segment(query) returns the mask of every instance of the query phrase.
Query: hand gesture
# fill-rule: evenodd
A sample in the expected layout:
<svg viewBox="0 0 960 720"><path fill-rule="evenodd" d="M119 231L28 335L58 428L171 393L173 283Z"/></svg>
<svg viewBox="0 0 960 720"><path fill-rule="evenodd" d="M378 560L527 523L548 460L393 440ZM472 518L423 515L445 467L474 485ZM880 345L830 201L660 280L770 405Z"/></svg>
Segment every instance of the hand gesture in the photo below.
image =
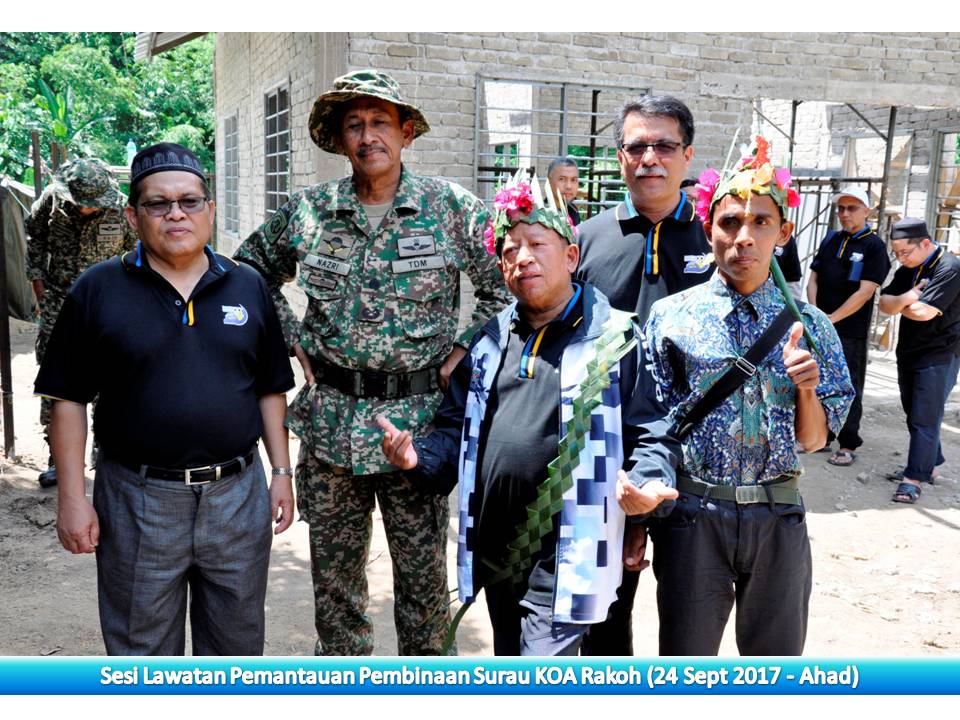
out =
<svg viewBox="0 0 960 720"><path fill-rule="evenodd" d="M799 348L798 343L803 334L803 325L799 322L795 322L791 328L789 339L783 349L783 361L789 377L796 387L800 389L815 390L819 383L819 366L810 352Z"/></svg>
<svg viewBox="0 0 960 720"><path fill-rule="evenodd" d="M384 437L381 444L382 450L385 456L390 463L402 470L410 470L416 467L418 463L418 457L412 443L412 434L408 431L401 431L392 424L383 414L375 416L377 423L384 432Z"/></svg>
<svg viewBox="0 0 960 720"><path fill-rule="evenodd" d="M663 501L676 499L678 495L677 489L668 487L659 480L651 480L639 488L630 481L625 473L622 469L618 471L617 484L617 500L621 507L627 515L633 515L646 514L652 511Z"/></svg>

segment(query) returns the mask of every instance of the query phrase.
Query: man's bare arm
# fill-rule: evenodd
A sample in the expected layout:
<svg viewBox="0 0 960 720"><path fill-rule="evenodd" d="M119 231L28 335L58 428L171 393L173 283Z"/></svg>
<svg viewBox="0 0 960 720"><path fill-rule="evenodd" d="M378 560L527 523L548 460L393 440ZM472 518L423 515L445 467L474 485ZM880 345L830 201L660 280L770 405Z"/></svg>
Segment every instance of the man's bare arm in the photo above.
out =
<svg viewBox="0 0 960 720"><path fill-rule="evenodd" d="M84 455L87 433L86 405L64 400L54 400L50 436L51 447L57 469L58 493L58 507L57 530L60 541L64 548L73 553L93 553L99 540L99 523L95 510L85 494Z"/></svg>
<svg viewBox="0 0 960 720"><path fill-rule="evenodd" d="M834 325L841 320L855 313L859 310L868 302L872 299L879 285L874 282L866 280L861 280L858 290L853 293L843 304L828 316L830 320Z"/></svg>
<svg viewBox="0 0 960 720"><path fill-rule="evenodd" d="M816 306L817 291L818 287L817 282L817 275L816 271L811 271L807 287L807 298L809 303Z"/></svg>
<svg viewBox="0 0 960 720"><path fill-rule="evenodd" d="M263 423L263 439L271 467L290 467L289 442L288 432L284 424L287 406L285 394L269 394L259 398L259 405ZM293 520L293 500L292 479L290 475L271 475L270 482L271 516L278 523L274 534L280 534L290 526Z"/></svg>

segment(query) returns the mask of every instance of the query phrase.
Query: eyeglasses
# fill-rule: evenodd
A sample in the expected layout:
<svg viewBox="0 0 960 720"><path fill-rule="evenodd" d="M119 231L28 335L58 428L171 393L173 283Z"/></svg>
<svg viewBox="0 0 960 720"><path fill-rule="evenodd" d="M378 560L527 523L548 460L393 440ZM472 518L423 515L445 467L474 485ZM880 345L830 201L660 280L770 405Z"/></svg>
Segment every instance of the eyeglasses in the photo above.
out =
<svg viewBox="0 0 960 720"><path fill-rule="evenodd" d="M861 210L866 209L865 206L857 204L859 205L837 205L837 213L852 213Z"/></svg>
<svg viewBox="0 0 960 720"><path fill-rule="evenodd" d="M894 252L895 257L898 259L903 259L909 256L913 253L919 248L919 244L915 245L911 245L910 249L898 252Z"/></svg>
<svg viewBox="0 0 960 720"><path fill-rule="evenodd" d="M654 143L650 143L636 142L622 145L621 148L625 153L633 159L640 159L645 155L647 150L650 149L660 158L668 158L673 156L680 148L684 147L684 143L680 142L666 141L659 141Z"/></svg>
<svg viewBox="0 0 960 720"><path fill-rule="evenodd" d="M208 201L206 198L200 197L189 196L169 201L162 200L139 203L139 206L144 209L147 214L152 217L162 217L168 214L172 211L172 207L175 203L184 214L195 214L201 211L205 206Z"/></svg>

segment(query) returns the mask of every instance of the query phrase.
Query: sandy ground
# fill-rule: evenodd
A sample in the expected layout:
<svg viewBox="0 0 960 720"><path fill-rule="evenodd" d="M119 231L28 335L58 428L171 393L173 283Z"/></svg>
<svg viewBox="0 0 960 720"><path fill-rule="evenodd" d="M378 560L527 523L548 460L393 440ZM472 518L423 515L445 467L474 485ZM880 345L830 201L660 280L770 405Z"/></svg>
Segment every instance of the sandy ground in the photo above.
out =
<svg viewBox="0 0 960 720"><path fill-rule="evenodd" d="M854 467L841 469L826 465L826 453L805 456L806 474L802 481L814 558L814 581L806 654L817 656L960 656L960 562L956 561L960 537L960 405L950 403L943 431L944 453L948 460L943 476L934 487L925 487L920 503L912 507L889 502L894 485L883 476L903 464L907 437L896 389L895 368L889 358L874 356L869 371L863 432L866 442ZM60 547L55 530L57 491L39 489L35 477L47 460L37 421L39 401L31 396L36 367L33 352L34 326L11 319L17 457L0 464L0 655L95 655L104 653L97 620L95 563L92 556L71 556ZM268 588L266 654L271 655L311 654L314 642L313 607L306 525L300 522L275 540ZM392 614L391 564L378 514L369 562L370 612L375 625L376 655L396 654ZM634 618L635 652L644 656L656 655L655 583L650 570L642 576ZM466 614L459 633L460 653L466 655L489 655L492 650L488 621L482 600ZM455 577L455 530L450 529L448 558L451 578ZM720 653L735 656L736 646L729 627Z"/></svg>

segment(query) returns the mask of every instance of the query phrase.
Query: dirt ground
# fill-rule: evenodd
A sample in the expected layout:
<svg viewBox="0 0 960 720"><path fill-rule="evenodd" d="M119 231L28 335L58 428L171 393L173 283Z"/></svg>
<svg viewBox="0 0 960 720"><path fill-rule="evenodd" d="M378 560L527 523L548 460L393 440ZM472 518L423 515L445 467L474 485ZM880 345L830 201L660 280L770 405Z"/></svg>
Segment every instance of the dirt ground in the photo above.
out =
<svg viewBox="0 0 960 720"><path fill-rule="evenodd" d="M960 405L950 403L942 437L947 461L937 485L924 487L920 504L909 506L889 502L894 486L884 474L903 465L908 436L896 392L895 369L890 359L874 356L868 372L867 399L862 431L866 442L853 467L840 469L826 464L827 454L806 455L802 484L814 557L814 581L806 654L814 656L960 656L960 562L956 559L960 538ZM55 530L57 491L40 489L35 478L47 461L37 419L40 401L31 396L36 367L33 354L34 326L11 319L17 457L0 463L0 655L103 655L97 615L94 557L70 555L60 547ZM268 588L266 655L311 654L314 642L313 607L306 525L300 522L275 540ZM391 566L378 516L369 562L370 612L375 624L376 655L396 654L392 615ZM635 652L643 656L656 655L655 584L650 570L642 576L634 618ZM492 654L489 626L482 600L466 614L458 636L461 655ZM455 528L448 533L451 586L455 577ZM720 653L735 656L736 647L729 627Z"/></svg>

